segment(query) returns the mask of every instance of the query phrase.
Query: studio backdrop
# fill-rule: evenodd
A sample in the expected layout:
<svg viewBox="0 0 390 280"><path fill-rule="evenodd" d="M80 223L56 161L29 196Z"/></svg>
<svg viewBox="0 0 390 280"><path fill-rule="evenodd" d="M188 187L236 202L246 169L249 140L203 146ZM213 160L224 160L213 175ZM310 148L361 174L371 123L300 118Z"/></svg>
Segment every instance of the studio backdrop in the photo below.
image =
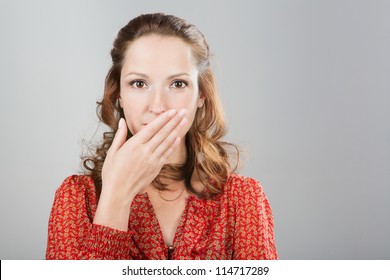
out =
<svg viewBox="0 0 390 280"><path fill-rule="evenodd" d="M184 18L198 27L208 39L213 55L213 65L229 128L226 139L242 147L244 158L241 174L260 180L274 212L276 243L280 259L390 259L390 1L363 1L302 1L205 1L91 1L22 1L0 0L0 84L1 88L0 113L1 136L0 141L0 219L0 259L43 259L45 255L48 219L55 191L66 177L82 172L80 156L87 150L84 144L100 140L105 127L99 124L96 114L96 103L102 96L105 76L111 64L109 52L116 34L130 19L143 13L162 12Z"/></svg>

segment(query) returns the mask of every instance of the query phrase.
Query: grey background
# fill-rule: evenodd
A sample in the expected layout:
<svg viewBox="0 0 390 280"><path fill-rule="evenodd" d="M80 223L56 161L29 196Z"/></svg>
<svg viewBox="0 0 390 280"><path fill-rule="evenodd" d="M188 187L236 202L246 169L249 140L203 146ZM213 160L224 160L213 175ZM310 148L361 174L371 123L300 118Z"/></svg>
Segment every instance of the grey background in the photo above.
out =
<svg viewBox="0 0 390 280"><path fill-rule="evenodd" d="M66 177L80 171L80 155L83 149L82 140L100 139L102 127L93 138L98 125L94 104L102 95L104 77L110 65L109 52L116 32L132 18L142 13L159 11L180 16L195 24L207 37L214 55L213 63L230 129L227 139L243 146L248 152L241 174L261 180L274 212L277 248L281 259L390 259L390 74L390 1L137 1L8 1L0 0L0 83L1 87L0 116L1 137L0 144L0 201L0 259L43 259L45 254L48 218L55 191Z"/></svg>

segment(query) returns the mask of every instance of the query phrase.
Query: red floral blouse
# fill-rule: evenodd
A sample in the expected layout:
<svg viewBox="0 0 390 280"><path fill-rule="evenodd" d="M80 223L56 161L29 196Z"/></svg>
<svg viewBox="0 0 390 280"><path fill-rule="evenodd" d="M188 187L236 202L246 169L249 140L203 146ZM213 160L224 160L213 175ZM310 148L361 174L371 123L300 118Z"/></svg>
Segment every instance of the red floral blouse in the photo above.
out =
<svg viewBox="0 0 390 280"><path fill-rule="evenodd" d="M129 220L129 227L127 232L92 223L97 205L97 201L94 183L89 176L75 175L67 177L56 193L49 221L46 259L210 259L277 259L277 253L274 240L273 218L271 208L260 184L252 178L246 178L236 174L232 174L223 187L222 192L211 199L201 199L195 196L188 197L186 206L174 238L173 246L169 249L165 244L160 227L152 206L146 193L137 195L132 202Z"/></svg>

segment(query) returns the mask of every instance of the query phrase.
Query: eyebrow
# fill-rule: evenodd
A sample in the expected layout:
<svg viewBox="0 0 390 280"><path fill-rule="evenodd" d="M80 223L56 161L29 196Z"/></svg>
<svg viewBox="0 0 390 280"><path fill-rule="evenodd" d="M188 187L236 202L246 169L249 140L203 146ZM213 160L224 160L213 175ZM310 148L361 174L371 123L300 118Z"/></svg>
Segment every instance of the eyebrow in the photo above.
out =
<svg viewBox="0 0 390 280"><path fill-rule="evenodd" d="M181 76L191 76L191 75L185 72L181 72L183 73L174 74L167 77L169 78L166 79L170 79ZM135 75L140 76L146 78L148 78L148 75L142 73L136 72L131 72L127 74L126 73L126 77L131 75Z"/></svg>

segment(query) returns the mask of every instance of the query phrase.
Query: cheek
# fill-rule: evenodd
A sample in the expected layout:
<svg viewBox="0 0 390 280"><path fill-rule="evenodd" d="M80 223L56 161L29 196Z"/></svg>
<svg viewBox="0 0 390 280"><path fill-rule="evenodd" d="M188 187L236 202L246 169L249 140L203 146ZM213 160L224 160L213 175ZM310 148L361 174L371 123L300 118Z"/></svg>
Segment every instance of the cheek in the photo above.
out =
<svg viewBox="0 0 390 280"><path fill-rule="evenodd" d="M138 131L138 129L135 121L134 120L136 119L136 115L134 111L133 110L127 111L129 110L124 110L125 119L127 124L128 128L133 135L135 135Z"/></svg>
<svg viewBox="0 0 390 280"><path fill-rule="evenodd" d="M123 109L126 121L128 128L133 135L134 135L143 127L140 127L139 122L141 118L143 111L143 106L139 99L134 99L128 98L128 99L122 101L123 107Z"/></svg>
<svg viewBox="0 0 390 280"><path fill-rule="evenodd" d="M168 104L170 108L169 109L173 108L179 110L183 108L187 109L189 113L195 110L196 110L197 106L198 96L198 90L184 93L180 93L176 95L175 94L169 95L169 100Z"/></svg>
<svg viewBox="0 0 390 280"><path fill-rule="evenodd" d="M186 118L188 121L186 125L181 129L181 133L180 134L182 138L188 131L192 125L194 120L195 115L198 108L197 105L197 100L198 99L191 95L190 96L180 97L181 98L176 97L171 103L169 107L171 107L168 109L175 109L179 112L183 108L187 110Z"/></svg>

